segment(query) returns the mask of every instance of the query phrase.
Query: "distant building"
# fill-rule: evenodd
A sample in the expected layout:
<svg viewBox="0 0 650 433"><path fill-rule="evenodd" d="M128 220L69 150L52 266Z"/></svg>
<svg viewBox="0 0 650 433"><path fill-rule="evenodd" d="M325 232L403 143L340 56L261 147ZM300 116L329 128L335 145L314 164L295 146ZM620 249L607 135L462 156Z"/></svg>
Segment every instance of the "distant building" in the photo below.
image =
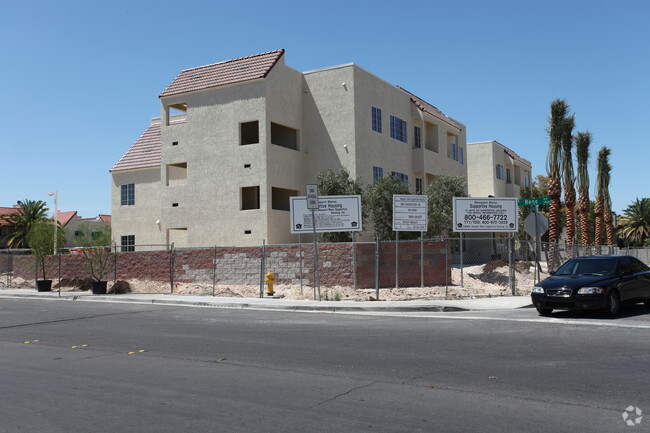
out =
<svg viewBox="0 0 650 433"><path fill-rule="evenodd" d="M65 230L66 238L66 247L73 247L80 246L84 244L83 238L87 236L93 236L93 234L101 230L110 229L111 225L111 215L105 215L101 214L96 217L88 218L83 218L77 215L77 211L58 212L58 220L61 227Z"/></svg>
<svg viewBox="0 0 650 433"><path fill-rule="evenodd" d="M468 194L473 197L521 197L521 188L530 186L532 173L532 164L504 145L496 141L486 141L482 142L467 143L468 153L467 173L468 179Z"/></svg>
<svg viewBox="0 0 650 433"><path fill-rule="evenodd" d="M412 193L420 193L435 176L442 173L459 176L467 176L465 126L414 94L390 84L352 63L302 73L285 65L283 49L182 71L160 95L161 117L155 118L145 132L112 168L113 239L127 251L137 244L173 244L177 246L252 245L297 242L297 235L290 234L289 197L305 194L305 184L314 182L319 171L346 168L352 177L368 183L392 174L404 181Z"/></svg>

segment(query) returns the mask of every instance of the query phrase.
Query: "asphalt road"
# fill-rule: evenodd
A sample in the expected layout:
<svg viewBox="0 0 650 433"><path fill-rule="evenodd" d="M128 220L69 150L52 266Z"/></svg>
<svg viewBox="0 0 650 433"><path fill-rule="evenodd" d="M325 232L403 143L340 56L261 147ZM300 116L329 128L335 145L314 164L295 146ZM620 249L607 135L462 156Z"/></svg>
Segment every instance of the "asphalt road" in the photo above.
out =
<svg viewBox="0 0 650 433"><path fill-rule="evenodd" d="M627 310L622 318L611 320L594 315L560 313L549 319L539 317L534 309L488 312L400 314L345 314L280 312L124 304L11 299L0 299L0 432L141 432L480 432L650 432L650 312L640 306ZM628 419L640 422L628 427L622 414L630 405L647 411L647 415L628 414Z"/></svg>

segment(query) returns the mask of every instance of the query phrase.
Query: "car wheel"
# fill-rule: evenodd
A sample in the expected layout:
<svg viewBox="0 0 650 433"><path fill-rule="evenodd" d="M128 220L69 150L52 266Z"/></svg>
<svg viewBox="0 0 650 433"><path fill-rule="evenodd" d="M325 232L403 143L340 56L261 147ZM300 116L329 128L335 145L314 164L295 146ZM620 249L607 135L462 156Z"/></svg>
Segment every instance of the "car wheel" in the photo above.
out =
<svg viewBox="0 0 650 433"><path fill-rule="evenodd" d="M618 293L614 291L612 291L608 294L606 310L605 311L608 316L613 317L619 313L620 309L620 299Z"/></svg>
<svg viewBox="0 0 650 433"><path fill-rule="evenodd" d="M552 314L553 309L549 308L536 308L538 312L541 316L548 316Z"/></svg>

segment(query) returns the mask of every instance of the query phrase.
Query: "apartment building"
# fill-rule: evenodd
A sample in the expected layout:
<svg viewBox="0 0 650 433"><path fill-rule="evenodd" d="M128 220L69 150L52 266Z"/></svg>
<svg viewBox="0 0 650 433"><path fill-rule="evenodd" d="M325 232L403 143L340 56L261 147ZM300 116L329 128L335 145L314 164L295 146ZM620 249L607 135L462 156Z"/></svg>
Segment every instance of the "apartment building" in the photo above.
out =
<svg viewBox="0 0 650 433"><path fill-rule="evenodd" d="M470 156L468 162L468 192L471 197L521 197L521 188L530 186L532 173L532 166L530 162L520 156L515 152L497 141L486 141L482 142L467 143L468 152Z"/></svg>
<svg viewBox="0 0 650 433"><path fill-rule="evenodd" d="M323 170L346 168L352 177L359 177L368 184L380 177L394 175L402 179L413 193L421 192L433 177L441 173L467 177L465 126L414 94L386 82L353 63L304 72L286 66L284 49L183 70L160 95L161 115L153 120L144 133L112 168L112 229L114 240L127 251L136 245L173 243L177 246L238 246L297 242L297 235L290 234L289 201L291 196L305 195L305 184L314 183L317 174Z"/></svg>

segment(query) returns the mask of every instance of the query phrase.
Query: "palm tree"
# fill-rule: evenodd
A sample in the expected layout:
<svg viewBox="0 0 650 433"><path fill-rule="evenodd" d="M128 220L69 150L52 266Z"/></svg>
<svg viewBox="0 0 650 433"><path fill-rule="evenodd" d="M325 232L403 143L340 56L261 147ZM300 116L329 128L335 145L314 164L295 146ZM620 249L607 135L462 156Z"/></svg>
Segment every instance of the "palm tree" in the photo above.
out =
<svg viewBox="0 0 650 433"><path fill-rule="evenodd" d="M28 247L27 236L32 227L38 222L43 221L47 219L47 213L48 209L45 202L39 200L37 201L31 200L18 201L20 208L18 212L0 217L5 221L13 228L13 232L6 236L6 246L9 248L24 248Z"/></svg>
<svg viewBox="0 0 650 433"><path fill-rule="evenodd" d="M580 220L581 238L581 242L583 246L589 245L589 228L588 224L589 214L589 175L588 171L589 149L591 142L591 132L578 132L575 139L576 143L577 177L577 185L579 193L579 197L577 209Z"/></svg>
<svg viewBox="0 0 650 433"><path fill-rule="evenodd" d="M650 198L645 198L637 199L623 211L623 215L618 233L619 237L627 241L629 245L636 246L643 246L646 239L650 239Z"/></svg>
<svg viewBox="0 0 650 433"><path fill-rule="evenodd" d="M566 209L566 219L567 243L569 247L573 246L575 235L575 212L576 194L574 185L575 181L572 152L573 148L573 129L575 125L575 116L572 115L564 119L562 131L562 159L561 163L562 171L562 178L564 185L564 197ZM572 254L572 248L570 248L568 254Z"/></svg>
<svg viewBox="0 0 650 433"><path fill-rule="evenodd" d="M598 246L603 244L602 239L603 235L604 217L606 204L609 202L609 194L608 190L611 167L609 163L609 157L611 154L611 149L604 147L598 152L597 165L597 185L596 187L597 193L595 209L596 223L594 244Z"/></svg>
<svg viewBox="0 0 650 433"><path fill-rule="evenodd" d="M549 242L551 243L549 257L549 270L555 269L557 264L555 258L555 245L558 239L559 231L560 214L561 180L560 174L562 157L562 138L564 131L564 127L569 107L567 103L562 99L556 99L551 103L550 116L547 132L549 136L549 147L546 164L549 181L549 188L548 192L551 200L549 211Z"/></svg>

